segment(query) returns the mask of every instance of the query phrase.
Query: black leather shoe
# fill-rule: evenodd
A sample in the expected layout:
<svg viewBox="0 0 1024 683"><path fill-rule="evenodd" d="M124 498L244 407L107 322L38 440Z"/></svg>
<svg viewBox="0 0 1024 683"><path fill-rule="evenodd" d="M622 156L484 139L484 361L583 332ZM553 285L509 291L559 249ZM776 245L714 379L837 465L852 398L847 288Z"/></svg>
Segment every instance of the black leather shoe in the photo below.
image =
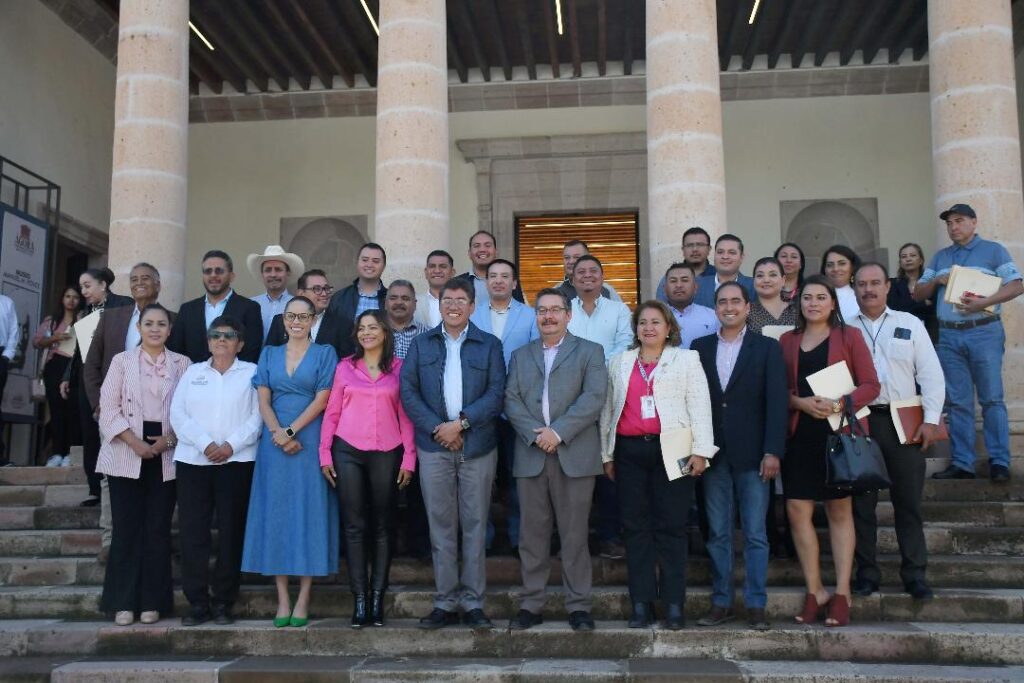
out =
<svg viewBox="0 0 1024 683"><path fill-rule="evenodd" d="M632 614L627 624L629 628L646 628L650 626L654 616L652 607L649 603L637 602L632 604Z"/></svg>
<svg viewBox="0 0 1024 683"><path fill-rule="evenodd" d="M868 596L878 591L879 587L878 583L866 579L858 578L853 581L851 588L851 592L855 595L860 596Z"/></svg>
<svg viewBox="0 0 1024 683"><path fill-rule="evenodd" d="M735 614L731 608L712 605L711 609L708 614L698 620L697 623L700 626L717 626L731 621L735 618Z"/></svg>
<svg viewBox="0 0 1024 683"><path fill-rule="evenodd" d="M520 609L516 616L509 620L509 630L525 630L543 623L543 615L536 614L524 609Z"/></svg>
<svg viewBox="0 0 1024 683"><path fill-rule="evenodd" d="M370 609L370 622L376 627L380 627L384 626L384 591L375 590L371 592Z"/></svg>
<svg viewBox="0 0 1024 683"><path fill-rule="evenodd" d="M678 603L668 603L666 606L666 611L665 628L675 631L685 629L685 618L682 604Z"/></svg>
<svg viewBox="0 0 1024 683"><path fill-rule="evenodd" d="M487 618L482 609L478 608L470 610L463 615L463 623L475 629L490 629L494 628L493 623Z"/></svg>
<svg viewBox="0 0 1024 683"><path fill-rule="evenodd" d="M990 465L990 480L993 482L1009 482L1011 477L1008 467L1000 465Z"/></svg>
<svg viewBox="0 0 1024 683"><path fill-rule="evenodd" d="M359 629L368 624L366 593L353 593L353 612L351 620L351 628Z"/></svg>
<svg viewBox="0 0 1024 683"><path fill-rule="evenodd" d="M581 632L586 632L593 631L595 627L594 621L589 612L581 610L570 613L569 618L569 624L574 631Z"/></svg>
<svg viewBox="0 0 1024 683"><path fill-rule="evenodd" d="M99 497L90 497L80 503L80 507L95 507L99 505L101 501Z"/></svg>
<svg viewBox="0 0 1024 683"><path fill-rule="evenodd" d="M975 474L957 467L951 464L945 470L933 474L931 478L940 480L955 479L976 479Z"/></svg>
<svg viewBox="0 0 1024 683"><path fill-rule="evenodd" d="M748 611L748 626L753 630L762 631L766 631L770 629L770 625L766 617L764 608L750 608Z"/></svg>
<svg viewBox="0 0 1024 683"><path fill-rule="evenodd" d="M929 600L935 597L932 590L924 580L919 579L908 582L905 586L905 590L914 600Z"/></svg>
<svg viewBox="0 0 1024 683"><path fill-rule="evenodd" d="M214 623L221 626L234 624L234 619L229 605L218 604L213 607L212 612Z"/></svg>
<svg viewBox="0 0 1024 683"><path fill-rule="evenodd" d="M434 608L431 613L419 620L418 624L418 628L430 630L439 629L450 625L454 625L458 623L458 613L452 612L439 608Z"/></svg>
<svg viewBox="0 0 1024 683"><path fill-rule="evenodd" d="M193 608L188 615L181 620L182 625L188 627L200 625L210 620L211 615L207 607L201 607L199 608Z"/></svg>

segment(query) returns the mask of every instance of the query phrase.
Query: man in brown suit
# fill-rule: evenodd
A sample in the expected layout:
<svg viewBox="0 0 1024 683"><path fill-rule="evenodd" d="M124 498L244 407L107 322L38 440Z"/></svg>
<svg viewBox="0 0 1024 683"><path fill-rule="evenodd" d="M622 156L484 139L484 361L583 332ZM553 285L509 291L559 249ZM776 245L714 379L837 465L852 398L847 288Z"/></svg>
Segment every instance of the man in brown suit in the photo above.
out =
<svg viewBox="0 0 1024 683"><path fill-rule="evenodd" d="M94 413L98 414L101 385L114 356L128 348L133 348L139 344L142 337L137 325L141 311L145 306L156 302L160 289L160 274L154 266L143 262L135 265L129 273L130 293L136 305L105 309L96 328L88 354L83 363L84 384L89 403ZM102 533L102 547L99 557L103 562L109 552L111 524L110 505L106 479L101 482L101 512L100 525ZM174 316L170 314L172 324Z"/></svg>

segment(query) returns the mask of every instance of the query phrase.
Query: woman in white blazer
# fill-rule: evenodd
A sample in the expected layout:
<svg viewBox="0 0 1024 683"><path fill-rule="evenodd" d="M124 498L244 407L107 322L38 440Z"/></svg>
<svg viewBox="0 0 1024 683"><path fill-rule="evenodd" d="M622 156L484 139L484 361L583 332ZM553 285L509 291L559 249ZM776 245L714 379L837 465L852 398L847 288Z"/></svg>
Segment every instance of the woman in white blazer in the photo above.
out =
<svg viewBox="0 0 1024 683"><path fill-rule="evenodd" d="M717 450L713 442L712 415L707 381L697 352L680 349L680 327L668 308L660 301L646 301L631 316L634 338L630 349L612 357L609 363L609 389L600 422L604 468L609 477L617 481L624 535L632 614L628 625L632 628L646 628L655 619L653 603L659 596L665 607L666 627L675 631L685 626L684 611L687 550L685 526L694 495L694 478L700 476ZM661 434L689 428L692 444L688 475L670 481L662 459ZM656 564L660 564L660 583L656 577Z"/></svg>
<svg viewBox="0 0 1024 683"><path fill-rule="evenodd" d="M158 304L150 304L142 310L138 325L141 335L141 345L115 355L101 387L99 425L101 444L96 471L107 476L111 503L112 535L101 603L102 611L115 613L115 623L129 626L138 612L143 623L156 623L161 612L168 613L173 609L170 528L175 501L174 436L170 427L170 406L175 387L190 363L189 359L165 348L171 325L168 311Z"/></svg>

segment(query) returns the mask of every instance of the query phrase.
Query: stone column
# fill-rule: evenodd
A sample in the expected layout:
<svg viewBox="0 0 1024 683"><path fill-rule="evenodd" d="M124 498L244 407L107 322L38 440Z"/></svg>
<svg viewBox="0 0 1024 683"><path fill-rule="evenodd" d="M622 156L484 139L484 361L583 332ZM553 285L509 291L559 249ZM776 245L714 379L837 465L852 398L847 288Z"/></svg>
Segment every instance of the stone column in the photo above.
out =
<svg viewBox="0 0 1024 683"><path fill-rule="evenodd" d="M1010 0L928 0L929 63L935 210L937 249L951 244L944 226L938 219L938 213L955 203L969 203L978 213L978 234L1000 242L1007 247L1019 267L1024 268L1024 203ZM1004 381L1012 431L1024 432L1024 331L1023 303L1020 298L1002 308L1007 342L1004 364Z"/></svg>
<svg viewBox="0 0 1024 683"><path fill-rule="evenodd" d="M717 235L727 231L721 105L715 0L646 0L647 148L649 215L649 246L652 286L644 295L653 295L653 287L670 264L681 259L681 235L688 227L701 226L712 235L712 243Z"/></svg>
<svg viewBox="0 0 1024 683"><path fill-rule="evenodd" d="M150 262L160 270L162 283L161 302L175 310L183 300L184 289L187 194L188 60L189 0L122 0L120 10L111 201L109 264L119 278L114 290L128 295L127 275L132 265L140 261Z"/></svg>
<svg viewBox="0 0 1024 683"><path fill-rule="evenodd" d="M445 0L381 0L378 59L375 208L374 238L388 250L388 262L385 279L405 278L420 286L426 256L432 249L449 249L449 163L448 88Z"/></svg>

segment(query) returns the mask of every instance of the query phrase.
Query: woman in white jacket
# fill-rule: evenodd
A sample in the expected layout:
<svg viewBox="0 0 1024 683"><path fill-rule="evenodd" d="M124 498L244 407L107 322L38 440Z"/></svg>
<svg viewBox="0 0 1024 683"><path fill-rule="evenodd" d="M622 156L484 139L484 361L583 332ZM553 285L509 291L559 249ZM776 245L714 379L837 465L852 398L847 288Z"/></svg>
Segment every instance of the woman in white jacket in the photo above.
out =
<svg viewBox="0 0 1024 683"><path fill-rule="evenodd" d="M680 349L680 327L667 307L659 301L646 301L632 315L634 338L630 349L612 357L609 363L609 389L601 418L602 456L606 473L617 482L625 542L632 615L628 625L632 628L646 628L654 619L653 603L659 596L664 605L667 629L683 629L687 554L685 526L694 495L694 478L700 476L717 450L713 442L712 416L708 386L697 352ZM680 458L691 454L688 474L670 481L663 461L661 438L672 434L674 444L682 430L688 430L693 442L689 453L671 454ZM656 564L660 564L660 582L656 578Z"/></svg>

